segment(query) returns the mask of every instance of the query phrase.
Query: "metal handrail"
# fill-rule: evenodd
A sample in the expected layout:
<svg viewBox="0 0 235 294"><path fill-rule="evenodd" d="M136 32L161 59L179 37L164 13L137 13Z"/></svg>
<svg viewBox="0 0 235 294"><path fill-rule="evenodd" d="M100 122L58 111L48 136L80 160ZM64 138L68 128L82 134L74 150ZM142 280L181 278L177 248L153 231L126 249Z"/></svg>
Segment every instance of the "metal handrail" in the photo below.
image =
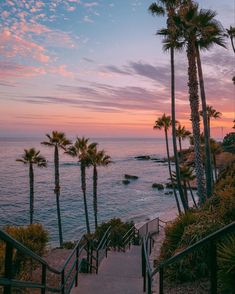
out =
<svg viewBox="0 0 235 294"><path fill-rule="evenodd" d="M144 268L142 272L144 279L144 291L146 291L146 272L148 279L148 294L151 294L152 278L159 272L159 294L163 294L164 292L163 280L164 268L172 264L181 259L185 256L189 254L194 252L201 247L209 243L210 245L210 268L211 272L210 281L211 285L210 294L217 294L217 252L216 247L218 239L219 239L228 234L235 231L235 222L233 222L226 226L211 234L182 251L182 252L178 253L164 262L160 263L158 267L154 270L152 270L149 261L149 256L147 248L148 240L149 236L146 238L144 238L142 254L142 267Z"/></svg>
<svg viewBox="0 0 235 294"><path fill-rule="evenodd" d="M104 256L104 254L101 254L102 251L105 250L105 255L107 258L107 252L109 244L109 239L111 231L111 226L109 226L105 232L99 243L95 249L95 257L92 253L91 261L91 265L95 270L97 275L98 273L98 271L99 265ZM95 266L93 266L92 262L93 258L95 261Z"/></svg>
<svg viewBox="0 0 235 294"><path fill-rule="evenodd" d="M80 246L80 244L83 238L78 242L73 250L66 260L63 266L59 270L52 267L42 258L35 253L31 250L13 238L8 234L0 229L0 239L6 243L5 260L5 276L0 278L0 283L4 288L4 294L10 294L12 287L30 288L34 288L41 289L41 294L45 294L47 290L48 291L60 293L69 293L74 283L74 281L77 286L77 280L78 272L80 269L82 264L81 260L79 263L79 258L82 251L86 245ZM12 271L13 255L13 251L15 248L25 255L40 263L42 267L41 283L36 283L34 282L17 280L13 279ZM46 280L47 271L61 276L60 287L58 288L48 287ZM65 270L75 253L77 254L75 260L70 267L67 274L65 276ZM69 287L69 291L66 291L65 286L68 281L70 277L71 281ZM75 272L72 277L71 277L72 271L76 268Z"/></svg>

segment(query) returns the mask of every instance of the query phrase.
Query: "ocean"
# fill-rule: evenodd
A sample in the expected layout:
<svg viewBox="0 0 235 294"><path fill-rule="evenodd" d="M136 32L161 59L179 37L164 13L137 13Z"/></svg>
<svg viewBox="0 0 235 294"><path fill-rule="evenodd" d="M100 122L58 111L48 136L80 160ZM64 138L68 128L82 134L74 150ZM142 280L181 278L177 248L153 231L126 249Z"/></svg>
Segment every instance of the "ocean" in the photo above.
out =
<svg viewBox="0 0 235 294"><path fill-rule="evenodd" d="M153 160L137 160L135 156L148 155L154 158L162 158L166 156L164 139L138 139L100 138L91 140L91 142L97 142L100 149L104 149L111 157L113 162L108 167L98 167L98 219L100 223L114 217L127 221L142 222L157 216L176 207L173 195L167 195L167 189L160 191L151 187L154 182L165 183L169 181L167 163L160 163ZM34 168L35 178L35 189L34 218L35 222L42 223L49 232L50 238L50 243L54 245L58 244L58 236L56 206L55 195L53 191L54 187L53 149L40 144L45 138L40 139L0 139L0 227L7 225L25 225L29 223L29 186L28 167L19 162L16 162L16 158L20 158L25 148L35 147L41 151L48 161L48 168ZM80 168L76 160L65 154L60 149L60 176L61 194L60 201L64 241L79 239L85 230L85 221L83 201L80 180ZM93 229L94 223L92 205L92 168L87 168L87 195L90 221ZM123 185L124 174L136 175L140 178L132 181L127 185Z"/></svg>

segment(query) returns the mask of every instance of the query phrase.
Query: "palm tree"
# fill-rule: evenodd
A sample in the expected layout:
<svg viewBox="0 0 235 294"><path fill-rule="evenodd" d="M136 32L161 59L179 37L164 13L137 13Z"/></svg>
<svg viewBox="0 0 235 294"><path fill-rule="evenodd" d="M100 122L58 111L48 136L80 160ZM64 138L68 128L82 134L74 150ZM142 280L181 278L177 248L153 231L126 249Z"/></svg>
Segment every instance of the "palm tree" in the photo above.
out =
<svg viewBox="0 0 235 294"><path fill-rule="evenodd" d="M235 120L233 120L233 125L234 123L233 128L234 130L235 128Z"/></svg>
<svg viewBox="0 0 235 294"><path fill-rule="evenodd" d="M54 149L54 161L55 181L55 185L54 192L56 195L57 215L58 220L59 238L60 245L62 248L63 244L63 241L62 226L60 208L60 186L59 165L59 149L61 149L65 150L67 146L71 144L71 141L67 139L64 133L56 131L52 131L52 134L46 134L48 141L45 141L41 142L41 144L49 147L53 147Z"/></svg>
<svg viewBox="0 0 235 294"><path fill-rule="evenodd" d="M97 229L98 225L98 211L97 194L97 190L98 174L97 167L100 166L106 166L111 163L111 157L107 155L106 155L104 150L98 151L96 147L92 149L88 149L88 157L93 167L93 205L95 224L95 229Z"/></svg>
<svg viewBox="0 0 235 294"><path fill-rule="evenodd" d="M180 123L179 123L176 130L176 137L178 138L180 150L180 154L182 154L182 140L185 140L187 137L188 139L191 134L191 132L186 130L184 125L183 128Z"/></svg>
<svg viewBox="0 0 235 294"><path fill-rule="evenodd" d="M221 118L222 115L221 112L216 111L213 107L214 106L211 106L207 105L206 108L206 116L208 125L209 137L210 139L210 122L212 118L215 119ZM200 111L200 115L202 115L202 111Z"/></svg>
<svg viewBox="0 0 235 294"><path fill-rule="evenodd" d="M87 202L86 191L86 168L90 166L91 165L91 161L88 155L91 151L90 150L94 149L97 145L97 143L94 143L88 144L89 140L88 138L83 138L85 137L79 138L77 137L76 141L75 141L74 145L69 147L66 152L69 155L73 157L77 157L79 162L80 162L81 178L81 186L83 194L84 207L87 233L90 234L90 229L89 218Z"/></svg>
<svg viewBox="0 0 235 294"><path fill-rule="evenodd" d="M194 141L195 163L195 168L197 180L199 198L201 203L205 202L206 196L204 184L204 175L202 161L202 157L200 151L200 128L199 105L198 85L197 72L197 66L196 59L198 62L198 52L197 48L198 44L198 34L201 32L198 28L198 5L193 4L191 0L187 0L185 5L182 6L174 20L177 28L178 43L182 45L186 45L186 49L188 62L188 79L189 97L191 112L191 117ZM210 165L206 162L207 187L207 191L208 197L211 193L211 174ZM208 128L206 124L207 123L204 119L205 126L204 129L207 135ZM210 153L208 142L204 145L207 145L206 150ZM202 93L204 89L202 82L201 85ZM200 74L200 82L204 81L202 80ZM204 102L202 101L203 107L204 111ZM206 97L202 95L203 100ZM208 160L210 160L210 155Z"/></svg>
<svg viewBox="0 0 235 294"><path fill-rule="evenodd" d="M166 116L165 112L162 116L155 121L154 129L162 130L162 129L164 130L166 146L167 153L168 167L169 173L173 188L175 198L177 206L179 213L181 213L180 205L178 199L175 189L175 185L173 183L172 173L170 159L169 149L168 134L168 130L170 127L172 123L171 118L170 116ZM183 207L185 211L188 209L188 206L186 202L184 196L181 200Z"/></svg>
<svg viewBox="0 0 235 294"><path fill-rule="evenodd" d="M176 131L175 103L175 63L174 61L175 49L177 49L177 45L175 31L175 27L173 19L175 15L181 4L182 0L159 0L153 3L149 7L149 11L154 15L159 16L163 16L167 13L167 28L170 32L169 37L163 49L166 50L170 50L171 74L171 105L172 127L172 132L173 148L175 165L176 173L177 184L181 200L183 200L184 204L184 198L180 180L180 172L178 154L177 150ZM187 204L183 209L187 210Z"/></svg>
<svg viewBox="0 0 235 294"><path fill-rule="evenodd" d="M192 29L195 29L196 41L195 45L196 51L196 56L200 88L202 107L202 113L204 129L205 141L205 150L206 158L205 163L206 181L206 185L207 197L210 197L212 194L212 188L213 190L212 181L211 156L210 143L210 126L207 117L206 95L205 90L203 75L200 53L200 50L209 50L212 46L217 45L225 47L224 38L224 31L222 27L219 22L215 19L216 13L211 10L202 10L198 11L197 6L194 7L197 9L196 14L192 22Z"/></svg>
<svg viewBox="0 0 235 294"><path fill-rule="evenodd" d="M24 149L24 153L21 158L17 159L16 160L16 161L21 162L27 165L29 165L29 178L30 194L29 192L30 200L30 224L34 223L33 222L34 206L34 174L33 165L35 165L38 167L46 167L47 165L46 159L41 154L40 156L40 151L36 151L36 149L35 148L31 148L29 149Z"/></svg>

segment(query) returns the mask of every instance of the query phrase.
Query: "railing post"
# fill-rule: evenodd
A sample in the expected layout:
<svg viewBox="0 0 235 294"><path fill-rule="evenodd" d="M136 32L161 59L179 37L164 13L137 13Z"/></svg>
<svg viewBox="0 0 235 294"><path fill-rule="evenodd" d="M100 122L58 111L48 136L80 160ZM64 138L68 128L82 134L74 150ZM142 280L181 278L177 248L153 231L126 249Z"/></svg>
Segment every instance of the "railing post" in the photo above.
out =
<svg viewBox="0 0 235 294"><path fill-rule="evenodd" d="M92 273L93 259L93 244L91 239L90 244L90 266L89 273Z"/></svg>
<svg viewBox="0 0 235 294"><path fill-rule="evenodd" d="M13 277L12 269L13 253L13 246L9 243L6 244L5 255L5 278L10 279L10 281ZM11 283L10 285L4 286L4 294L11 294L12 288Z"/></svg>
<svg viewBox="0 0 235 294"><path fill-rule="evenodd" d="M164 294L164 279L163 274L164 276L163 271L163 267L160 267L159 272L159 294Z"/></svg>
<svg viewBox="0 0 235 294"><path fill-rule="evenodd" d="M210 277L210 281L211 285L210 292L212 294L217 294L217 250L216 241L214 240L213 242L213 239L210 243Z"/></svg>
<svg viewBox="0 0 235 294"><path fill-rule="evenodd" d="M149 272L147 277L148 279L148 294L151 294L152 290L152 280L150 274L149 276Z"/></svg>
<svg viewBox="0 0 235 294"><path fill-rule="evenodd" d="M78 270L79 266L79 246L77 246L76 253L76 272L75 283L75 287L79 286L78 285L78 272L79 268Z"/></svg>
<svg viewBox="0 0 235 294"><path fill-rule="evenodd" d="M142 269L143 285L143 292L147 291L146 290L146 263L144 251L144 241L146 240L143 240L143 242L141 246L142 251L141 249L142 255L141 253L142 257Z"/></svg>
<svg viewBox="0 0 235 294"><path fill-rule="evenodd" d="M100 251L96 250L96 274L98 274L99 260L99 252Z"/></svg>
<svg viewBox="0 0 235 294"><path fill-rule="evenodd" d="M86 272L89 273L89 266L90 252L90 245L88 239L86 245L87 243L87 253L86 268Z"/></svg>
<svg viewBox="0 0 235 294"><path fill-rule="evenodd" d="M45 264L42 264L42 271L41 282L42 286L43 286L45 287L41 289L41 294L45 294L46 292L46 269L47 269Z"/></svg>
<svg viewBox="0 0 235 294"><path fill-rule="evenodd" d="M64 294L65 292L65 271L63 268L61 275L61 293Z"/></svg>

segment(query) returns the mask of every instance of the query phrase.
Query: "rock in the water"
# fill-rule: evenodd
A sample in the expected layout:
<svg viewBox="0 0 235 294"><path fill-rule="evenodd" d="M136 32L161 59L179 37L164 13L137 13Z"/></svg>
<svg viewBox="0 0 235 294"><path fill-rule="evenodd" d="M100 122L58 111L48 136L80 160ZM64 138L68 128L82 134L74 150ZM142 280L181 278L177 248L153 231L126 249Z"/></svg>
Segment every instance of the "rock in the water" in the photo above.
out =
<svg viewBox="0 0 235 294"><path fill-rule="evenodd" d="M136 156L135 159L140 160L150 160L151 158L151 157L147 155L142 155L144 156Z"/></svg>
<svg viewBox="0 0 235 294"><path fill-rule="evenodd" d="M125 179L134 179L132 180L138 179L138 176L126 174L124 175Z"/></svg>
<svg viewBox="0 0 235 294"><path fill-rule="evenodd" d="M169 183L166 183L166 188L173 189L173 184L171 182L167 182Z"/></svg>
<svg viewBox="0 0 235 294"><path fill-rule="evenodd" d="M159 190L163 190L164 189L164 185L162 184L157 183L153 183L152 186L152 188L157 188Z"/></svg>
<svg viewBox="0 0 235 294"><path fill-rule="evenodd" d="M163 194L167 195L172 195L173 193L173 191L168 191Z"/></svg>
<svg viewBox="0 0 235 294"><path fill-rule="evenodd" d="M126 180L124 180L121 182L125 185L127 185L131 182L130 181L125 179Z"/></svg>

